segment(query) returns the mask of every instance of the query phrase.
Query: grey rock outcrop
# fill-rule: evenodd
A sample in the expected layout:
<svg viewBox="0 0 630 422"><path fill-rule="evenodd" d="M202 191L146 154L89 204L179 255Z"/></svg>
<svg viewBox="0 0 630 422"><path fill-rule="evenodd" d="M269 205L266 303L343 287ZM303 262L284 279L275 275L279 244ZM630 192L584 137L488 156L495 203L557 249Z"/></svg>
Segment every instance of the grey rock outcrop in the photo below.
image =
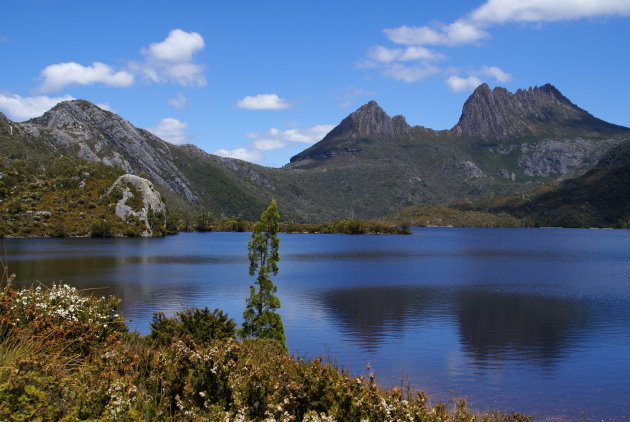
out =
<svg viewBox="0 0 630 422"><path fill-rule="evenodd" d="M501 87L497 87L491 90L487 84L481 84L466 101L459 121L450 131L456 135L474 138L504 140L517 137L534 136L557 136L594 133L610 135L627 132L627 128L610 124L594 117L590 114L572 103L553 86L549 84L524 90L519 89L514 94Z"/></svg>
<svg viewBox="0 0 630 422"><path fill-rule="evenodd" d="M151 237L153 233L149 219L149 211L156 215L164 215L166 208L162 200L159 192L154 188L152 183L148 180L135 175L126 174L118 177L117 179L108 190L105 195L109 194L116 189L120 190L122 197L116 204L116 214L122 221L128 222L132 216L137 219L145 226L145 229L140 236L147 237ZM133 198L137 194L142 195L142 207L138 209L133 208L127 204L128 200Z"/></svg>
<svg viewBox="0 0 630 422"><path fill-rule="evenodd" d="M620 141L614 139L596 142L579 138L574 139L554 140L547 140L534 144L524 144L520 145L521 154L518 160L518 164L526 175L533 177L564 176L571 175L572 169L595 165L602 157L606 151L615 145Z"/></svg>
<svg viewBox="0 0 630 422"><path fill-rule="evenodd" d="M129 173L145 172L147 176L160 185L167 187L190 201L197 201L197 197L191 190L189 182L174 163L173 155L169 144L146 131L135 127L130 123L117 115L102 109L84 100L74 100L60 103L41 116L24 123L25 129L33 136L42 136L42 129L48 129L48 135L59 145L66 148L78 148L78 158L102 162L108 165L117 165Z"/></svg>

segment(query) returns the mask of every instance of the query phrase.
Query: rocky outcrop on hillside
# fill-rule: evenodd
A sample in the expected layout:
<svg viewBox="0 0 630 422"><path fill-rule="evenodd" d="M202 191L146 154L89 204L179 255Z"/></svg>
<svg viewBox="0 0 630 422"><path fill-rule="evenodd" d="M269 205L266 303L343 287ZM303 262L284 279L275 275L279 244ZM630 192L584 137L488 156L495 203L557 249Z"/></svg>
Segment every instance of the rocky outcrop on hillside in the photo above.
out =
<svg viewBox="0 0 630 422"><path fill-rule="evenodd" d="M117 217L128 224L133 218L139 223L144 226L144 230L140 236L147 237L153 236L154 225L159 224L162 231L165 227L165 214L166 208L161 198L160 194L149 180L130 174L126 174L119 176L106 193L105 196L109 195L114 191L118 191L121 198L117 201L115 211Z"/></svg>
<svg viewBox="0 0 630 422"><path fill-rule="evenodd" d="M197 201L197 197L190 188L190 183L174 163L170 145L145 130L139 129L117 115L102 109L86 101L74 100L60 103L40 117L32 119L22 124L31 136L39 137L48 134L56 144L65 148L77 148L77 157L93 161L99 161L109 165L117 165L126 171L132 173L144 172L151 179L160 185L168 187L189 201Z"/></svg>
<svg viewBox="0 0 630 422"><path fill-rule="evenodd" d="M572 170L595 165L602 157L607 149L611 148L620 141L613 139L598 142L578 138L566 140L547 140L534 144L522 144L520 148L521 154L518 160L518 164L526 175L533 177L564 176L570 175Z"/></svg>
<svg viewBox="0 0 630 422"><path fill-rule="evenodd" d="M520 89L513 93L502 87L497 87L491 90L487 84L481 84L466 101L459 122L450 130L453 134L472 138L506 140L512 138L530 136L571 136L577 134L588 136L594 133L611 135L628 131L628 129L608 123L594 117L571 102L553 86L549 84L524 90Z"/></svg>

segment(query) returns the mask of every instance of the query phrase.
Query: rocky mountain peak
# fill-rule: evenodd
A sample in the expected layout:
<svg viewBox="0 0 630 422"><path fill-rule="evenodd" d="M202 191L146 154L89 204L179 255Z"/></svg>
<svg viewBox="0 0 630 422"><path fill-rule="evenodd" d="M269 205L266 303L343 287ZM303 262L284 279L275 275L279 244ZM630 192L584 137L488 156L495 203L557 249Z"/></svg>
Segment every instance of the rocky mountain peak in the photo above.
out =
<svg viewBox="0 0 630 422"><path fill-rule="evenodd" d="M56 129L72 127L80 127L87 124L97 124L106 120L120 118L114 114L104 110L93 104L84 100L72 100L58 103L51 109L39 117L30 120L28 122Z"/></svg>
<svg viewBox="0 0 630 422"><path fill-rule="evenodd" d="M520 89L513 93L502 87L497 87L492 90L485 83L478 86L464 104L462 113L458 122L451 131L458 135L476 138L502 140L514 137L533 136L556 136L569 134L577 130L584 134L585 131L609 133L625 129L602 121L594 117L568 100L560 91L550 84L524 90Z"/></svg>
<svg viewBox="0 0 630 422"><path fill-rule="evenodd" d="M0 112L0 122L8 122L9 120L5 115L4 113Z"/></svg>
<svg viewBox="0 0 630 422"><path fill-rule="evenodd" d="M291 163L309 159L324 159L361 151L362 147L358 141L373 137L386 138L397 138L410 136L410 127L403 116L399 115L391 117L379 106L377 102L372 100L359 108L345 118L319 142L297 155L291 158Z"/></svg>
<svg viewBox="0 0 630 422"><path fill-rule="evenodd" d="M390 135L390 136L407 134L410 128L403 116L399 116L391 117L380 107L376 101L371 101L362 106L348 116L323 139L323 140L336 138L353 139L358 139L373 135Z"/></svg>

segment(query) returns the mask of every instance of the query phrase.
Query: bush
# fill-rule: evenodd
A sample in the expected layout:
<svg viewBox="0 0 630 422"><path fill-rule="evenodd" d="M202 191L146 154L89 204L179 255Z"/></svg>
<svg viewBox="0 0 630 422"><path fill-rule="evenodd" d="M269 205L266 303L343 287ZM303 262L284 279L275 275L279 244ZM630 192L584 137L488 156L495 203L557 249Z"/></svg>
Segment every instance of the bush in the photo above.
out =
<svg viewBox="0 0 630 422"><path fill-rule="evenodd" d="M190 336L197 345L206 344L216 339L225 339L235 337L236 324L234 320L230 318L219 309L211 311L206 307L202 309L196 308L191 308L182 312L178 312L175 317L167 317L161 312L154 314L151 324L151 332L149 336L151 340L164 345L168 345L175 339L179 339Z"/></svg>
<svg viewBox="0 0 630 422"><path fill-rule="evenodd" d="M94 238L98 238L109 237L113 236L112 225L106 220L102 219L91 224L90 231L90 236Z"/></svg>
<svg viewBox="0 0 630 422"><path fill-rule="evenodd" d="M115 313L121 301L113 296L107 297L81 296L80 291L67 285L54 285L49 288L40 286L14 291L8 284L0 294L0 331L5 332L24 330L30 332L33 337L42 339L46 344L66 344L71 351L86 353L109 338L112 334L126 332L127 328L121 315Z"/></svg>

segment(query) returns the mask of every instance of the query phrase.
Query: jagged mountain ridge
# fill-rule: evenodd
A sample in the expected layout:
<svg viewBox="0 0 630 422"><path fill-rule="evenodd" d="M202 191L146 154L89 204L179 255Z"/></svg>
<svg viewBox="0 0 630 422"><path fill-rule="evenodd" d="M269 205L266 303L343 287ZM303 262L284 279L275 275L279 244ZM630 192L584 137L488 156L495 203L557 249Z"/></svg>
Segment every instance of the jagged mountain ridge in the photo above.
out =
<svg viewBox="0 0 630 422"><path fill-rule="evenodd" d="M627 133L630 129L609 123L596 118L570 101L556 88L550 84L524 90L520 89L513 93L502 87L497 87L492 90L485 83L478 86L465 102L458 122L452 129L438 131L419 126L409 126L404 116L390 117L375 101L371 101L358 109L347 117L318 143L291 158L290 163L305 161L300 167L306 166L310 168L314 164L311 160L320 160L339 156L348 153L356 153L362 150L361 141L375 136L383 138L432 137L460 138L484 143L511 140L528 137L564 138L569 137L606 137Z"/></svg>
<svg viewBox="0 0 630 422"><path fill-rule="evenodd" d="M279 169L268 168L238 160L213 156L191 145L173 145L86 101L78 100L61 103L42 116L23 123L0 121L7 144L0 143L0 153L12 154L10 145L20 139L20 147L47 154L66 154L121 167L131 173L143 173L157 184L190 201L212 210L218 216L237 215L254 219L272 197L277 199L286 218L298 221L323 221L351 216L365 218L384 216L406 206L421 204L445 204L462 197L487 197L522 192L542 183L580 175L593 167L606 152L630 136L630 130L601 121L573 105L553 87L545 86L507 95L500 89L480 86L467 101L459 123L452 130L436 131L418 126L409 126L403 116L391 117L374 102L368 103L349 115L321 141L294 157L289 165ZM532 131L502 139L495 134L493 138L479 136L494 131L492 124L468 125L469 116L501 112L510 116L525 109L517 120L537 129L543 124L564 136L534 136ZM540 104L539 115L530 113L519 98L533 97L528 104ZM587 128L577 125L573 134L565 129L569 121L596 122ZM562 111L555 114L544 111L544 104L560 105ZM485 100L506 95L512 102ZM496 115L490 121L501 121Z"/></svg>
<svg viewBox="0 0 630 422"><path fill-rule="evenodd" d="M520 89L513 93L502 87L497 87L491 90L487 84L481 84L466 101L459 122L450 130L455 135L488 140L505 140L511 138L530 136L563 136L570 135L587 136L608 135L626 131L627 129L596 118L570 101L556 88L550 84L524 90Z"/></svg>

